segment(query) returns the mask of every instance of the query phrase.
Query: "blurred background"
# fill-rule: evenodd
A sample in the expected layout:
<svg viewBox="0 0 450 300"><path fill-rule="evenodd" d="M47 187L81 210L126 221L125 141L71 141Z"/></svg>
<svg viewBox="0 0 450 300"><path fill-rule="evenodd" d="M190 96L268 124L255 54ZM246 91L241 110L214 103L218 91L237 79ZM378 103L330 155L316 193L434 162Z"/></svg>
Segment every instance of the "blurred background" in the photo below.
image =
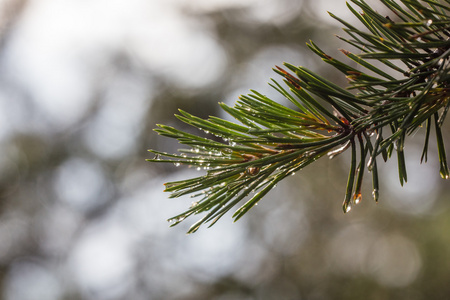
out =
<svg viewBox="0 0 450 300"><path fill-rule="evenodd" d="M270 69L285 62L305 66L344 86L345 80L306 48L305 44L310 38L329 54L344 59L336 49L344 47L333 34L342 34L339 24L328 17L327 9L349 21L354 20L343 1L311 0L89 0L0 0L0 298L10 300L143 299L444 299L450 295L450 190L448 181L440 179L436 150L433 140L427 164L419 164L424 139L421 131L411 138L406 150L409 182L402 188L399 184L395 159L380 166L381 188L379 204L372 201L370 173L366 177L363 201L348 214L342 212L349 157L344 154L331 161L324 159L282 182L237 224L226 217L210 229L204 228L192 235L184 235L195 217L173 228L168 227L167 219L189 207L190 198L170 199L163 191L163 183L199 175L191 170L147 163L150 148L174 153L178 147L175 142L158 136L151 130L159 123L183 127L173 115L179 108L203 117L214 115L225 117L216 102L222 101L231 105L251 88L274 96L266 82L277 75ZM448 125L443 134L450 136Z"/></svg>

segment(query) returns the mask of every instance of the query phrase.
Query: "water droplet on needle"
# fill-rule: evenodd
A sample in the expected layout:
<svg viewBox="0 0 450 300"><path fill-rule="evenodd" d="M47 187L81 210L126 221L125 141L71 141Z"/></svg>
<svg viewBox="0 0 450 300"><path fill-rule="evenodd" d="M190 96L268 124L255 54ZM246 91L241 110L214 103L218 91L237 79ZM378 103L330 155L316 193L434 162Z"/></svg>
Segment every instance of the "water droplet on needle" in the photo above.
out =
<svg viewBox="0 0 450 300"><path fill-rule="evenodd" d="M248 167L245 172L246 172L246 174L250 176L254 176L258 175L260 171L260 167L256 167L252 166L254 167Z"/></svg>
<svg viewBox="0 0 450 300"><path fill-rule="evenodd" d="M344 205L345 213L346 213L350 212L352 208L351 203L350 201L345 207L345 203Z"/></svg>
<svg viewBox="0 0 450 300"><path fill-rule="evenodd" d="M357 204L361 202L362 197L361 193L357 193L359 194L355 194L353 198L355 204Z"/></svg>

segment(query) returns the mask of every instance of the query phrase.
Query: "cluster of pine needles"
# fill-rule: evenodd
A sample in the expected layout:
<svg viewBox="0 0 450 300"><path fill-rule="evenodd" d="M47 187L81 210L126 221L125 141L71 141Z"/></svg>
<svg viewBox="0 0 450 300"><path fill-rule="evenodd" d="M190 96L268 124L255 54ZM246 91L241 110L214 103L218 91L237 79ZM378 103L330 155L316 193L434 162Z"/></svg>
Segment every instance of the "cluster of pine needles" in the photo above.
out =
<svg viewBox="0 0 450 300"><path fill-rule="evenodd" d="M343 88L303 67L285 63L283 67L277 67L273 70L283 78L281 83L272 79L270 85L294 105L287 107L255 91L240 97L233 107L220 103L221 108L236 119L238 123L216 117L200 118L181 110L178 119L207 133L197 135L161 124L155 130L158 134L176 139L187 147L174 154L151 150L155 157L147 161L187 166L207 171L206 175L165 184L165 190L174 198L189 194L197 200L184 212L168 220L175 225L192 215L202 214L201 218L189 228L189 233L197 231L202 224L207 223L211 226L225 214L242 202L232 216L236 220L241 218L284 178L294 174L323 156L333 157L349 149L351 160L343 205L344 212L348 212L353 206L361 201L361 187L366 168L372 174L373 199L378 202L379 192L377 161L389 159L393 154L397 156L399 179L401 184L407 181L404 150L405 138L421 128L426 131L422 161L427 161L430 133L434 128L442 178L448 178L449 174L441 129L450 105L449 96L450 18L450 0L380 0L390 11L390 16L382 16L362 0L351 0L357 9L347 3L348 7L364 26L362 31L331 13L331 17L342 23L347 37L337 37L355 48L357 53L341 50L355 67L328 55L312 42L307 45L318 56L344 74L350 84Z"/></svg>

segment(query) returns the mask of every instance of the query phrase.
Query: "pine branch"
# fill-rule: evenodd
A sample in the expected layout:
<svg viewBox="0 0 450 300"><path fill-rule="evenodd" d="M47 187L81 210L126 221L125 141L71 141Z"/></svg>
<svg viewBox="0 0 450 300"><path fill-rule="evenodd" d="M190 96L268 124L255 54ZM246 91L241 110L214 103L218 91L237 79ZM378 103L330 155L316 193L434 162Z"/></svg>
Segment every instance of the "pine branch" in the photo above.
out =
<svg viewBox="0 0 450 300"><path fill-rule="evenodd" d="M181 110L178 119L207 133L209 137L201 137L169 126L159 125L155 131L161 135L176 139L188 148L180 149L178 154L170 154L154 150L155 157L147 161L170 163L206 170L206 175L164 184L172 199L188 194L198 199L189 209L170 220L174 226L193 214L205 215L190 228L189 233L195 232L202 224L207 223L211 226L242 201L244 203L234 212L233 219L238 220L262 199L280 181L286 177L294 174L323 156L332 158L350 148L351 160L347 185L342 209L347 212L362 199L361 190L365 166L372 174L373 198L378 202L379 194L377 159L380 154L385 162L393 152L397 153L400 184L407 181L404 148L406 138L425 124L426 130L422 161L427 160L430 133L433 126L436 133L441 176L447 180L449 174L441 129L450 105L449 94L450 19L447 15L450 8L450 1L420 0L381 0L391 11L391 17L383 17L362 0L351 0L362 12L347 4L350 9L367 30L360 30L334 15L329 15L342 23L349 38L338 37L357 49L360 55L341 49L345 56L361 67L355 68L328 55L312 42L307 46L324 61L343 73L350 83L345 89L303 67L285 63L283 67L277 67L273 70L284 79L282 84L272 79L271 86L294 105L296 109L288 108L255 91L240 97L234 107L219 103L222 108L241 124L214 117L202 119ZM382 68L370 62L375 60ZM223 138L223 142L217 141L217 137Z"/></svg>

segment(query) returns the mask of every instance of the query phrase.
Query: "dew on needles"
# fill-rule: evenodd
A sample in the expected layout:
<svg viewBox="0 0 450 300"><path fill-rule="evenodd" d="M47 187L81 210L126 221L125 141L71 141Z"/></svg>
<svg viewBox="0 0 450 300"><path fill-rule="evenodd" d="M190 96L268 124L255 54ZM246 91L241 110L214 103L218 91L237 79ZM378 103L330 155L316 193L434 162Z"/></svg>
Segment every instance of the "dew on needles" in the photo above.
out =
<svg viewBox="0 0 450 300"><path fill-rule="evenodd" d="M361 193L357 193L359 194L355 194L354 197L354 202L355 204L359 204L361 201L362 197Z"/></svg>
<svg viewBox="0 0 450 300"><path fill-rule="evenodd" d="M383 161L397 158L400 184L406 183L405 140L419 130L425 129L425 145L422 156L426 158L431 138L436 138L440 165L439 172L442 178L449 179L449 172L441 127L449 109L450 79L449 75L450 61L449 29L450 19L443 11L450 11L450 2L444 1L438 5L442 10L436 9L435 1L421 0L398 0L382 1L390 11L388 18L379 14L362 0L352 0L363 12L350 8L368 30L360 30L334 15L329 15L344 25L345 31L351 35L349 40L341 36L337 37L355 48L357 51L341 50L350 61L341 61L325 53L312 41L307 46L324 61L341 72L348 81L347 87L342 87L304 67L286 63L281 67L277 66L273 69L282 79L280 83L273 79L269 85L293 105L287 107L254 90L250 94L241 96L233 107L219 102L220 107L236 121L232 122L218 117L200 118L183 111L177 117L186 124L210 134L208 138L161 124L155 131L191 148L180 150L189 154L171 155L152 150L156 155L150 162L166 162L207 170L206 175L168 183L165 190L174 198L184 195L197 195L203 198L196 208L192 208L171 220L177 224L189 216L204 213L206 214L189 229L189 234L195 231L204 223L213 223L235 206L240 205L233 216L237 221L275 187L278 182L310 165L323 156L331 158L350 149L351 156L343 206L344 213L349 211L362 200L361 189L366 168L371 177L373 199L378 203L379 191L377 159L381 153ZM209 190L208 194L197 194L203 190Z"/></svg>
<svg viewBox="0 0 450 300"><path fill-rule="evenodd" d="M373 169L373 162L374 162L372 157L370 157L367 163L367 167L369 171L372 171Z"/></svg>
<svg viewBox="0 0 450 300"><path fill-rule="evenodd" d="M351 202L349 202L345 205L344 206L344 212L347 213L351 211L352 207L352 206Z"/></svg>
<svg viewBox="0 0 450 300"><path fill-rule="evenodd" d="M258 175L260 171L260 167L247 167L246 170L246 174L250 176L254 176Z"/></svg>
<svg viewBox="0 0 450 300"><path fill-rule="evenodd" d="M336 156L340 154L346 150L350 145L350 141L349 141L340 147L334 150L327 153L329 159L333 159Z"/></svg>
<svg viewBox="0 0 450 300"><path fill-rule="evenodd" d="M379 193L378 189L374 189L372 193L373 197L375 202L378 203Z"/></svg>

